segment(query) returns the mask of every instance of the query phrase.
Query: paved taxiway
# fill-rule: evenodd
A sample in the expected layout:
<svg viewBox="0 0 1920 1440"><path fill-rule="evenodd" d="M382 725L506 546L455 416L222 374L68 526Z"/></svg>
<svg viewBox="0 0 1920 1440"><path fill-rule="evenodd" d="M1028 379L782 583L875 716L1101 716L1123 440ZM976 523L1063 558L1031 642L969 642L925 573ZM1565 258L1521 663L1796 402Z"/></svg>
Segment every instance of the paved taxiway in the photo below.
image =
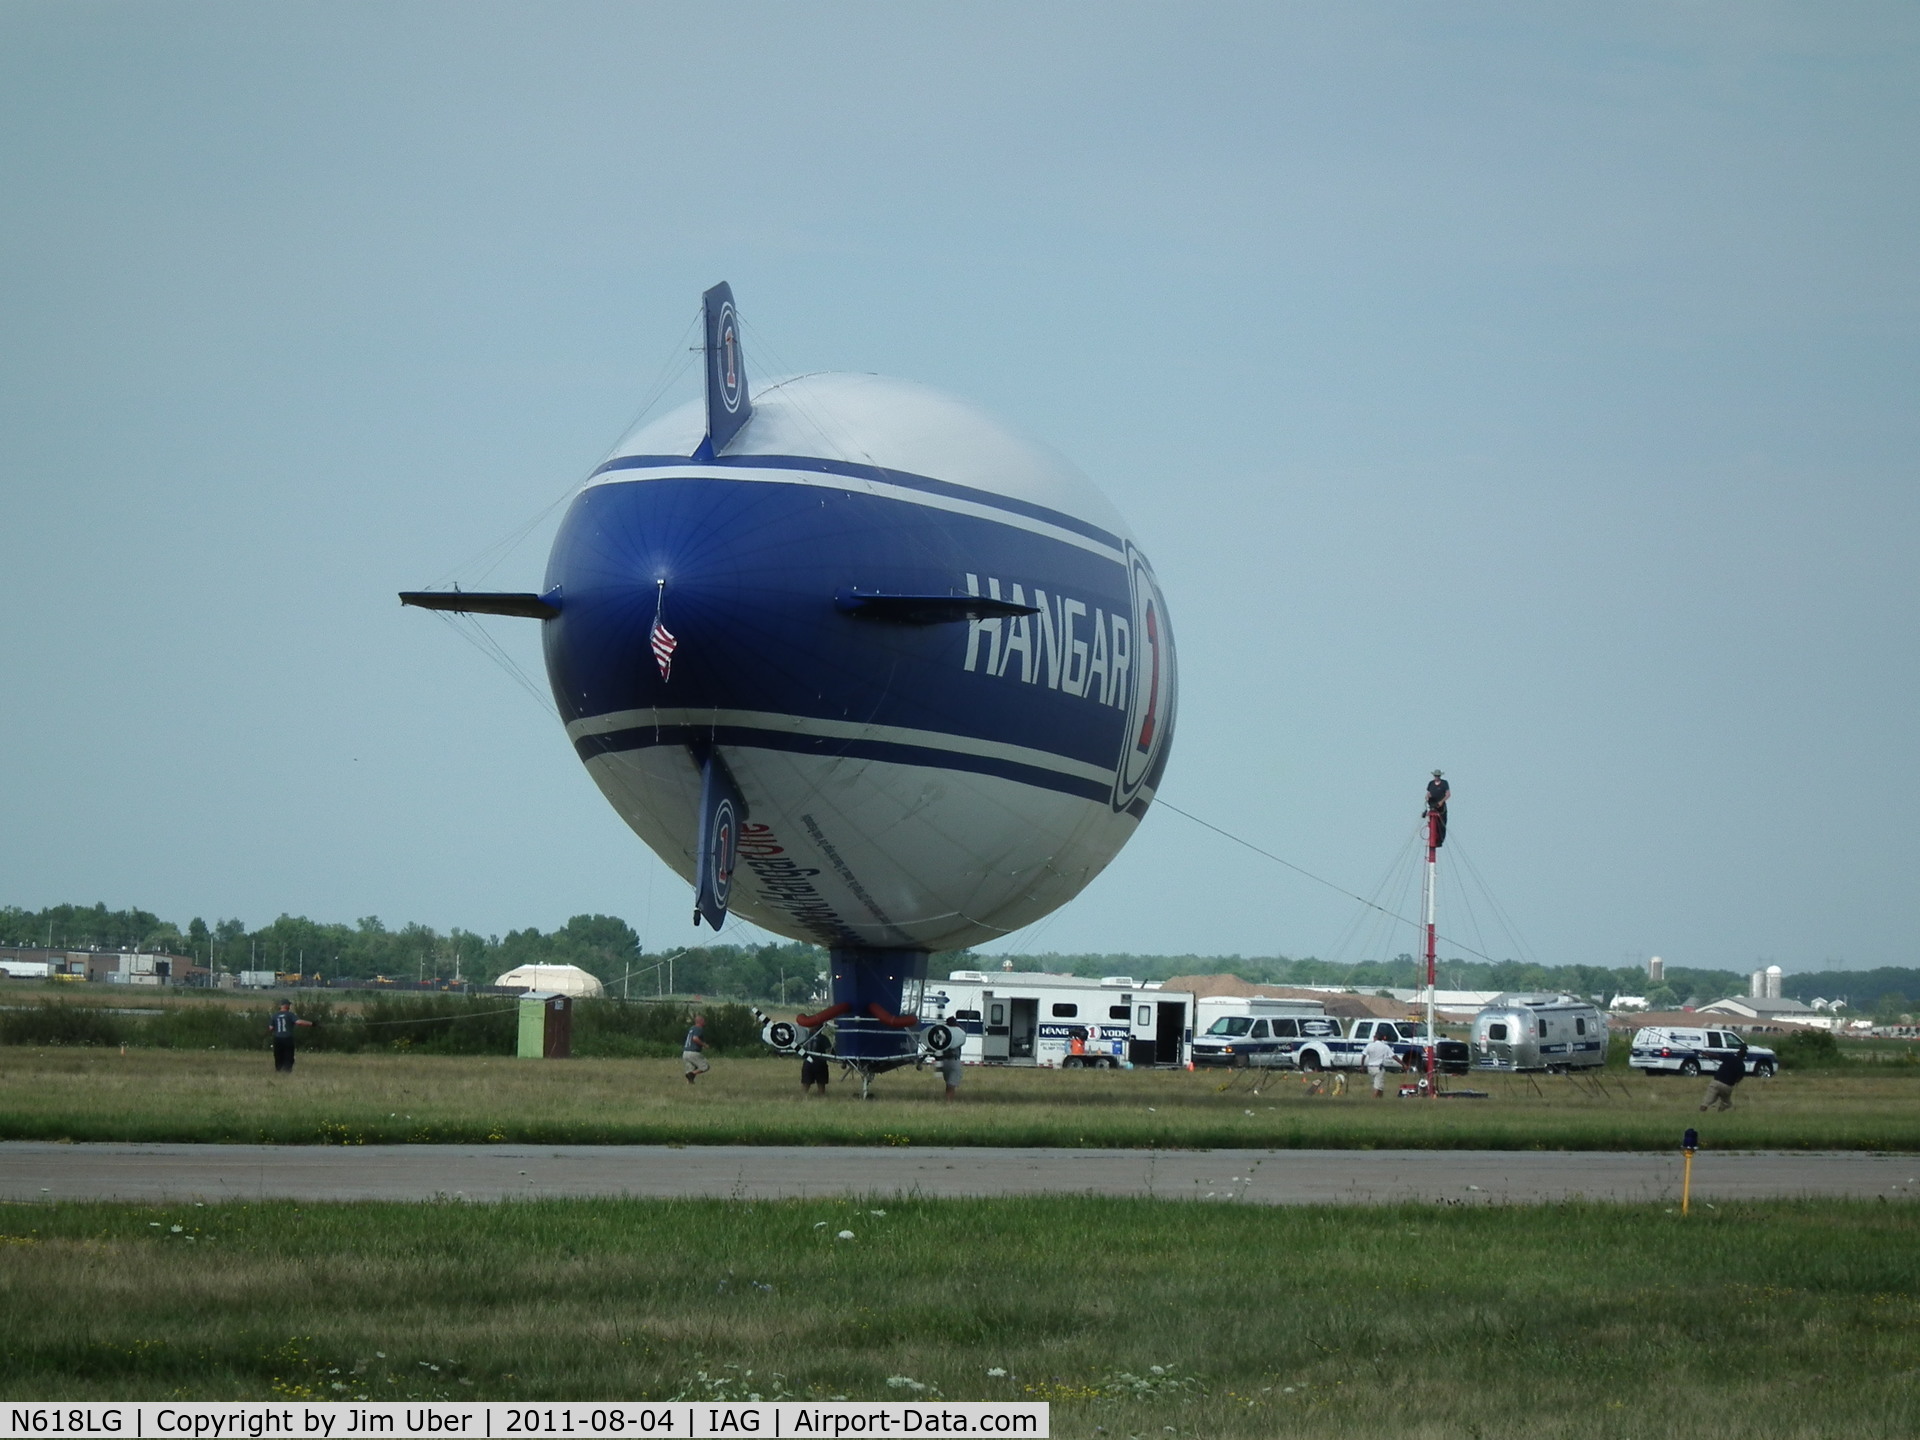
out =
<svg viewBox="0 0 1920 1440"><path fill-rule="evenodd" d="M1294 1150L1126 1150L689 1146L399 1146L309 1147L0 1142L0 1200L234 1201L274 1198L307 1201L547 1198L601 1196L664 1198L937 1197L1085 1194L1273 1204L1427 1202L1527 1203L1575 1200L1666 1202L1678 1197L1682 1166L1678 1153ZM1797 1197L1920 1198L1920 1157L1841 1153L1702 1153L1695 1161L1693 1195L1701 1201Z"/></svg>

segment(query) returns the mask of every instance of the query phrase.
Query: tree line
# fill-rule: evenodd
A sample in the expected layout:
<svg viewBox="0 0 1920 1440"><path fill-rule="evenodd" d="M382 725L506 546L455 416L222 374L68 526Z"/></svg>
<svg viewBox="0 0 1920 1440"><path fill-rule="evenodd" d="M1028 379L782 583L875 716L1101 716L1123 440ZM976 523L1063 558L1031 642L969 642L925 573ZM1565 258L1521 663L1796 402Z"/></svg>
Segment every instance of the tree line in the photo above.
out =
<svg viewBox="0 0 1920 1440"><path fill-rule="evenodd" d="M596 975L614 996L702 995L806 1004L829 966L827 951L811 944L705 945L645 952L633 927L615 915L577 915L550 933L531 926L502 936L409 923L393 929L372 915L348 924L284 915L253 930L237 919L193 919L183 926L141 909L112 910L99 904L0 908L0 945L166 951L229 971L272 969L337 979L446 980L457 975L483 985L521 964L570 964ZM1232 973L1253 983L1345 985L1363 989L1416 987L1424 981L1422 964L1411 954L1355 963L1284 957L1048 953L1014 958L1015 970L1044 970L1088 976L1127 975L1144 982L1192 974ZM1663 985L1650 986L1643 969L1446 958L1438 962L1442 988L1497 991L1562 990L1585 996L1646 995L1655 1009L1697 1005L1747 992L1745 973L1668 965ZM1857 1015L1892 1015L1920 1007L1920 968L1788 975L1783 989L1789 998L1845 998ZM952 951L932 956L928 974L941 979L952 969L1001 970L1003 957Z"/></svg>
<svg viewBox="0 0 1920 1440"><path fill-rule="evenodd" d="M827 964L826 951L807 944L713 945L646 953L633 927L615 915L576 915L551 933L532 927L491 936L458 927L444 932L417 922L391 928L374 915L349 924L285 915L254 929L237 919L192 919L185 926L140 909L111 910L103 903L91 906L57 905L36 911L14 906L0 907L0 945L141 950L177 954L222 971L270 970L340 980L436 981L459 977L484 986L511 969L530 964L574 965L598 977L612 994L643 998L665 994L733 996L807 1002Z"/></svg>

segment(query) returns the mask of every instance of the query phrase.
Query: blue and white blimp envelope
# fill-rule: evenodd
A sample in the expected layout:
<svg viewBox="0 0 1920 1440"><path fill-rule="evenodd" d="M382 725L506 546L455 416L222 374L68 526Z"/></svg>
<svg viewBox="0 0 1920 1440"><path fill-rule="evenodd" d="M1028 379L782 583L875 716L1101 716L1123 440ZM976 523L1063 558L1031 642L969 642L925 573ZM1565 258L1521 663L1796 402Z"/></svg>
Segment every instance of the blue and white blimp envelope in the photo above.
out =
<svg viewBox="0 0 1920 1440"><path fill-rule="evenodd" d="M837 1021L839 1055L874 1069L918 1059L927 1040L916 1020L928 953L988 942L1042 917L1075 896L1119 851L1147 812L1169 755L1177 708L1175 648L1161 588L1123 520L1077 468L962 402L907 381L833 372L777 380L751 392L730 288L706 293L706 396L636 431L590 476L561 523L540 594L407 593L409 604L541 618L549 682L576 753L619 814L695 891L695 919L719 927L729 913L832 952L832 1004L802 1022Z"/></svg>

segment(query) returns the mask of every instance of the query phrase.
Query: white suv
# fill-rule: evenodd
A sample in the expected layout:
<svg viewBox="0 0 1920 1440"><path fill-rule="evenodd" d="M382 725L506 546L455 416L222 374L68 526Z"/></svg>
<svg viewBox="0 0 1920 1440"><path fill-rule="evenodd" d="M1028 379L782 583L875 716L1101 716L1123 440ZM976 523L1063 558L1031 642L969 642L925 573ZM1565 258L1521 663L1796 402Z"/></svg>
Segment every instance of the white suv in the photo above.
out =
<svg viewBox="0 0 1920 1440"><path fill-rule="evenodd" d="M1190 1048L1194 1067L1282 1067L1294 1064L1294 1054L1306 1039L1340 1036L1339 1021L1324 1016L1285 1016L1263 1017L1231 1015L1217 1018L1203 1035L1195 1038Z"/></svg>
<svg viewBox="0 0 1920 1440"><path fill-rule="evenodd" d="M1688 1027L1645 1027L1634 1033L1629 1059L1630 1067L1653 1072L1668 1072L1691 1076L1713 1071L1741 1046L1741 1038L1732 1032ZM1777 1054L1769 1048L1748 1044L1744 1066L1748 1074L1767 1077L1777 1072Z"/></svg>

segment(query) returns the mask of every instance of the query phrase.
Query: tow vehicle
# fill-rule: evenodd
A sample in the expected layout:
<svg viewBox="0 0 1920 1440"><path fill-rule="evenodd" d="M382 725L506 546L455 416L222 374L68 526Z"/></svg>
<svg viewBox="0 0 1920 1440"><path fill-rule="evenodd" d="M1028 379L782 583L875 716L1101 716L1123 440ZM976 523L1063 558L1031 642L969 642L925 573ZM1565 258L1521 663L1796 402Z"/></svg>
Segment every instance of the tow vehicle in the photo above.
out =
<svg viewBox="0 0 1920 1440"><path fill-rule="evenodd" d="M1628 1066L1652 1073L1674 1073L1690 1077L1713 1071L1739 1048L1740 1037L1730 1031L1688 1027L1643 1027L1633 1035ZM1770 1047L1747 1045L1745 1064L1746 1073L1764 1078L1777 1073L1779 1057Z"/></svg>

